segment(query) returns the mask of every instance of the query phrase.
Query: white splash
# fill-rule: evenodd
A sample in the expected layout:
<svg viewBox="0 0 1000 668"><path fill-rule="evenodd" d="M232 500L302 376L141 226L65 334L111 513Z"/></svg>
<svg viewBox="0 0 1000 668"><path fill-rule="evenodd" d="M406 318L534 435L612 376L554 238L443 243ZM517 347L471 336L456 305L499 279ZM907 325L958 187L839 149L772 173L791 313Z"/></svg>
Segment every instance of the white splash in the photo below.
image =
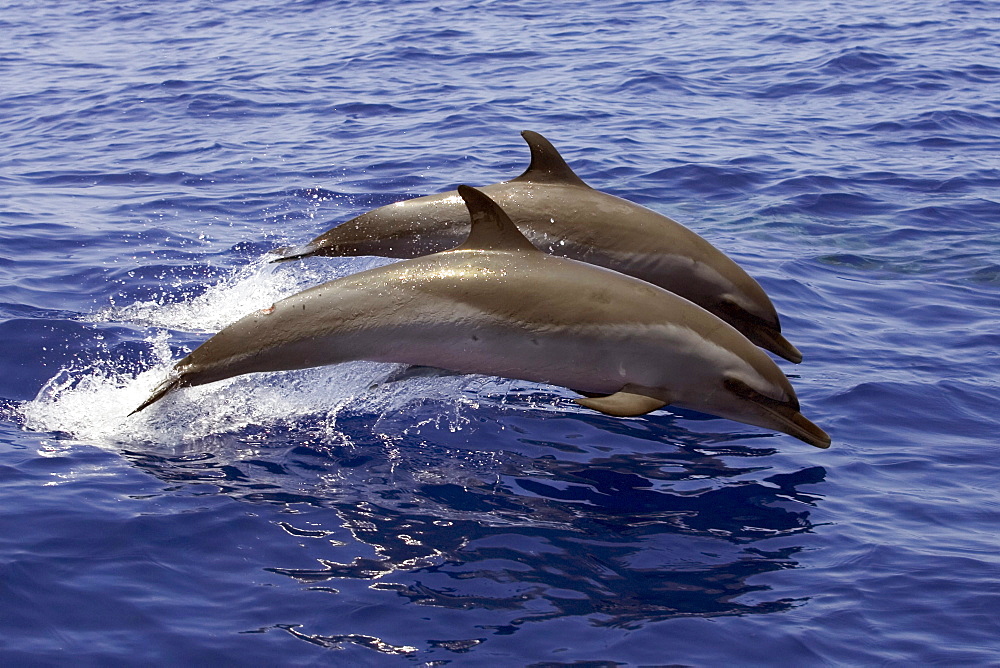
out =
<svg viewBox="0 0 1000 668"><path fill-rule="evenodd" d="M138 414L129 415L167 375L174 362L165 332L149 338L155 363L137 375L111 361L65 368L45 384L34 399L21 405L20 412L26 429L66 433L79 440L111 446L127 443L149 442L181 444L194 442L215 434L233 433L252 425L293 424L308 417L334 433L338 415L344 409L372 414L372 425L398 417L412 402L434 400L451 403L454 409L437 418L439 427L459 430L466 421L460 408L476 406L476 399L468 397L469 389L488 382L481 377L457 376L412 378L400 383L391 382L403 365L357 362L303 370L242 376L206 385L179 390Z"/></svg>
<svg viewBox="0 0 1000 668"><path fill-rule="evenodd" d="M270 264L266 258L239 269L188 301L166 304L156 300L122 306L110 305L90 320L150 327L148 361L138 370L135 363L109 353L99 362L70 364L45 383L34 399L21 405L18 411L27 429L69 434L76 439L109 446L142 442L189 444L216 434L236 433L250 425L290 425L306 419L333 434L336 430L337 417L344 409L371 414L373 430L389 421L394 424L417 402L438 401L449 407L432 419L438 428L459 429L468 421L465 409L477 407L481 391L504 396L506 381L482 377L403 373L404 382L397 382L404 365L357 362L312 369L242 376L203 386L181 389L137 414L129 415L167 375L179 356L168 331L213 332L253 310L312 285L389 262L380 258L350 258L290 265ZM422 417L413 416L413 427L428 421L425 411Z"/></svg>
<svg viewBox="0 0 1000 668"><path fill-rule="evenodd" d="M324 258L320 261L306 261L272 264L269 256L264 256L253 263L238 269L198 295L186 301L169 303L162 298L120 306L114 303L96 313L91 319L96 322L125 323L192 332L215 332L247 314L309 287L347 275L393 262L387 259L371 257L355 258Z"/></svg>

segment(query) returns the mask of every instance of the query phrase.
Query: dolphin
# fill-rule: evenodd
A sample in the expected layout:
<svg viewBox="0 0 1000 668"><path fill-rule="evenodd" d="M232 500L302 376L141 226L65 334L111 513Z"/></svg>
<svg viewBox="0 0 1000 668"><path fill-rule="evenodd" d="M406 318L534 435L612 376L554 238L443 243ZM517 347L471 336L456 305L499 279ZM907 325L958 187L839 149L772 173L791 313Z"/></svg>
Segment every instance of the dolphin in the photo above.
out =
<svg viewBox="0 0 1000 668"><path fill-rule="evenodd" d="M143 409L179 388L204 384L247 373L295 369L359 360L403 363L440 368L459 373L478 373L565 386L585 396L575 400L581 405L614 416L638 416L671 404L786 433L819 448L829 447L830 437L801 414L794 389L772 359L733 327L688 300L632 276L538 251L494 201L472 187L460 186L457 191L468 207L472 225L465 242L451 250L356 273L300 292L229 325L176 364L169 376L135 412Z"/></svg>
<svg viewBox="0 0 1000 668"><path fill-rule="evenodd" d="M526 131L520 133L531 149L531 163L525 172L512 180L482 187L482 191L501 206L523 233L537 247L549 253L606 267L647 281L691 300L734 326L756 344L793 363L799 363L803 355L783 337L777 311L760 285L732 260L690 229L652 210L591 188L573 172L550 142L536 132ZM454 248L468 233L468 217L458 192L452 191L382 206L338 225L303 246L278 250L284 255L272 261L283 261L313 256L344 256L369 255L409 259Z"/></svg>

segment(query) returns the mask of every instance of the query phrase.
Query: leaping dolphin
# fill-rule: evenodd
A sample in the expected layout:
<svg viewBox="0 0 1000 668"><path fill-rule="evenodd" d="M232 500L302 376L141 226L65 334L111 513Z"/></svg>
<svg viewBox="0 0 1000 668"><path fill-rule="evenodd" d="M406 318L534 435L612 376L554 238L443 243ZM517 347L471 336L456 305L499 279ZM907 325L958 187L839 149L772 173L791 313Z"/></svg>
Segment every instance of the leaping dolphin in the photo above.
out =
<svg viewBox="0 0 1000 668"><path fill-rule="evenodd" d="M613 416L636 416L672 404L787 433L813 446L828 448L831 438L801 414L794 390L774 362L733 327L697 305L657 286L613 271L538 251L497 204L473 187L458 186L473 221L466 241L454 249L353 274L300 292L229 325L175 365L172 373L136 411L142 410L178 388L204 384L247 373L294 369L362 360L433 366L460 373L480 373L564 386L587 396L577 403Z"/></svg>
<svg viewBox="0 0 1000 668"><path fill-rule="evenodd" d="M525 131L521 134L531 149L531 163L525 172L512 180L482 187L482 191L499 204L532 243L546 252L606 267L644 280L689 299L730 323L756 344L792 362L801 362L802 354L782 336L779 319L774 306L760 285L734 262L700 236L675 221L652 210L591 188L573 172L550 142L536 132ZM345 256L368 255L401 258L413 258L454 248L468 235L468 218L461 198L454 190L381 207L346 221L298 248L282 249L278 262L311 256Z"/></svg>

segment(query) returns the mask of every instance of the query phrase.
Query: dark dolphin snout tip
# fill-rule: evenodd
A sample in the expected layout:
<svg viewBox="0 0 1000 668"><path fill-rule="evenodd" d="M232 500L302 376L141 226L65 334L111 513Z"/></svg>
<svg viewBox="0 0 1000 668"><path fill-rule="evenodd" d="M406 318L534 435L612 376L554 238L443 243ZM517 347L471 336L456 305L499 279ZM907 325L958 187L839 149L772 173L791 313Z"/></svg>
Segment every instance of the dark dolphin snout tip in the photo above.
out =
<svg viewBox="0 0 1000 668"><path fill-rule="evenodd" d="M802 353L792 344L783 337L780 333L776 333L776 343L778 344L773 351L776 354L792 363L797 364L801 363L803 359Z"/></svg>
<svg viewBox="0 0 1000 668"><path fill-rule="evenodd" d="M779 330L771 328L767 328L758 326L754 328L748 333L748 337L755 344L794 364L798 364L802 362L803 356L801 352L781 334Z"/></svg>
<svg viewBox="0 0 1000 668"><path fill-rule="evenodd" d="M754 344L790 362L797 364L803 360L802 353L782 335L778 318L766 297L762 297L767 303L767 310L773 311L769 318L752 312L731 296L724 296L719 300L705 307L740 331Z"/></svg>
<svg viewBox="0 0 1000 668"><path fill-rule="evenodd" d="M788 419L793 427L789 434L808 444L818 448L825 449L829 448L832 442L831 437L822 429L809 420L800 413L796 413Z"/></svg>

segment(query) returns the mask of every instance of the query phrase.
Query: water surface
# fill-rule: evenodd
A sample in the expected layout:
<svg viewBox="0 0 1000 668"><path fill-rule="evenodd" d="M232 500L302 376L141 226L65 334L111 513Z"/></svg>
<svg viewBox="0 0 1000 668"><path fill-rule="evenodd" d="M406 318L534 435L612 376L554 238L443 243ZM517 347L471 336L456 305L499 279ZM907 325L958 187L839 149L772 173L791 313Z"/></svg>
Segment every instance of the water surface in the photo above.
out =
<svg viewBox="0 0 1000 668"><path fill-rule="evenodd" d="M190 2L0 2L0 335L0 657L9 665L391 665L989 665L1000 655L997 464L1000 286L1000 54L995 3L590 2ZM588 184L671 215L725 250L767 289L805 363L785 364L808 415L833 435L828 452L749 426L671 408L639 419L614 419L581 409L559 388L484 377L418 377L392 383L399 367L364 363L242 378L180 392L171 407L126 417L178 358L224 325L289 293L384 261L368 257L268 265L267 250L305 241L336 223L398 199L511 178L528 163L523 128L546 134Z"/></svg>

